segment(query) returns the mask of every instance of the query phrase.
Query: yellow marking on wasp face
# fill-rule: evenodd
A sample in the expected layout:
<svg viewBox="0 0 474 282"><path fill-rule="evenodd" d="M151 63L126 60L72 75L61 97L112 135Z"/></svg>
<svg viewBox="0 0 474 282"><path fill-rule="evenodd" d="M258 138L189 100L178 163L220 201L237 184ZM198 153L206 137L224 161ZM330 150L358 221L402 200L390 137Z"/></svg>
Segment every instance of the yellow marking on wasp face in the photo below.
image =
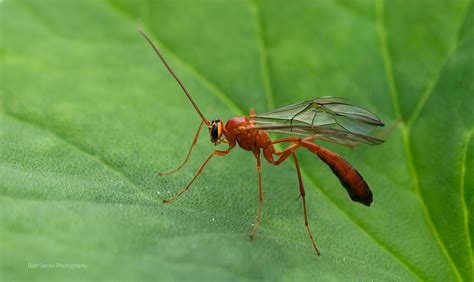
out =
<svg viewBox="0 0 474 282"><path fill-rule="evenodd" d="M218 123L218 139L220 138L223 132L223 124L220 120Z"/></svg>

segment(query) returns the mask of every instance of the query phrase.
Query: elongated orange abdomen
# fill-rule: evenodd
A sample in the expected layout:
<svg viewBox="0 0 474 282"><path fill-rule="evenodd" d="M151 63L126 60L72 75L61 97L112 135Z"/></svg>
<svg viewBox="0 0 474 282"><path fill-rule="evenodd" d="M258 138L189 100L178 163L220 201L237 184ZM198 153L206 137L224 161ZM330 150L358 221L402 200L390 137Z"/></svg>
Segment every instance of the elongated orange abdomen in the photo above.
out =
<svg viewBox="0 0 474 282"><path fill-rule="evenodd" d="M322 160L328 165L340 181L343 187L345 187L350 197L354 201L359 202L369 207L373 200L371 191L364 179L347 161L337 154L326 149L312 142L302 141L301 145L317 155Z"/></svg>

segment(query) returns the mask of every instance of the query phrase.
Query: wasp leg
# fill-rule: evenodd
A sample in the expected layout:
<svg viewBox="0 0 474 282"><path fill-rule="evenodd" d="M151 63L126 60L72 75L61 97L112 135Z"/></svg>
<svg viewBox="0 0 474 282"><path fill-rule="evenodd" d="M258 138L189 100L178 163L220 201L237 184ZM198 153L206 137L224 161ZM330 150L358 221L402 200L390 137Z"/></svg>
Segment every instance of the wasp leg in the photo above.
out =
<svg viewBox="0 0 474 282"><path fill-rule="evenodd" d="M304 213L305 225L312 243L315 250L319 257L320 253L315 243L312 233L310 229L308 220L306 204L305 197L305 192L303 184L299 166L298 160L295 153L291 151L292 156L294 160L298 178L300 191L300 195L303 203L303 209Z"/></svg>
<svg viewBox="0 0 474 282"><path fill-rule="evenodd" d="M290 156L292 156L294 160L298 179L300 191L300 196L302 200L303 204L304 217L305 221L305 225L307 230L313 246L317 254L317 255L321 255L317 247L313 236L309 226L309 221L308 221L304 187L301 175L299 164L296 154L294 152L297 148L301 146L301 145L297 143L290 146L284 150L274 153L280 157L276 161L271 158L267 160L274 165L279 165L283 162ZM288 137L292 140L289 142L293 142L299 140L299 138L296 138ZM279 140L274 140L277 141ZM281 141L284 142L286 141Z"/></svg>
<svg viewBox="0 0 474 282"><path fill-rule="evenodd" d="M199 125L198 129L196 133L193 141L184 161L174 169L166 171L160 172L158 174L162 176L172 174L176 172L184 166L188 160L193 149L198 139L199 134L204 123L204 121L202 121Z"/></svg>
<svg viewBox="0 0 474 282"><path fill-rule="evenodd" d="M249 235L249 239L253 239L260 224L261 219L261 215L263 196L262 187L261 166L260 155L260 151L255 151L254 154L256 158L257 162L256 168L257 168L258 175L259 195L259 207L256 221L250 234Z"/></svg>
<svg viewBox="0 0 474 282"><path fill-rule="evenodd" d="M228 148L224 151L216 150L211 153L201 166L197 173L182 191L181 191L175 196L169 199L166 199L162 201L165 203L169 203L175 200L182 194L189 189L189 188L194 181L201 173L204 168L211 158L216 155L223 156L227 155L235 145L236 144L230 144Z"/></svg>

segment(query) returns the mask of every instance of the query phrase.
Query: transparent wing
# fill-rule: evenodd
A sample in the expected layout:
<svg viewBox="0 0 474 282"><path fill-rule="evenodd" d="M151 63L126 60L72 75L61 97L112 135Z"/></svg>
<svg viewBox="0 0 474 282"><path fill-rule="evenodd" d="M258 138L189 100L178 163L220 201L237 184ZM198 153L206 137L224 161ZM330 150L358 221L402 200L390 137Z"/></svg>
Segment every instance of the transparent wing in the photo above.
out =
<svg viewBox="0 0 474 282"><path fill-rule="evenodd" d="M370 144L379 144L384 142L374 137L368 136L376 127L384 125L383 121L374 114L362 108L346 103L346 99L334 97L323 97L305 101L280 108L270 112L248 116L248 118L256 123L247 129L261 129L274 132L292 133L316 136L319 138L343 144L358 142Z"/></svg>

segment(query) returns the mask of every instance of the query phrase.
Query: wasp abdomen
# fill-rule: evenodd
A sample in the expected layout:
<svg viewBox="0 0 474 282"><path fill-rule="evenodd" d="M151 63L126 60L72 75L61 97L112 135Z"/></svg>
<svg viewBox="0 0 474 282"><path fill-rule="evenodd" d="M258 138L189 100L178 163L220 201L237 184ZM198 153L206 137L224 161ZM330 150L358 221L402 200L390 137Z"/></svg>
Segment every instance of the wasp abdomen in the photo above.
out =
<svg viewBox="0 0 474 282"><path fill-rule="evenodd" d="M352 200L370 206L373 200L372 192L363 178L347 161L337 154L330 151L312 142L306 142L302 141L301 145L307 148L314 153L331 168L333 172L338 178L343 187L344 187Z"/></svg>

